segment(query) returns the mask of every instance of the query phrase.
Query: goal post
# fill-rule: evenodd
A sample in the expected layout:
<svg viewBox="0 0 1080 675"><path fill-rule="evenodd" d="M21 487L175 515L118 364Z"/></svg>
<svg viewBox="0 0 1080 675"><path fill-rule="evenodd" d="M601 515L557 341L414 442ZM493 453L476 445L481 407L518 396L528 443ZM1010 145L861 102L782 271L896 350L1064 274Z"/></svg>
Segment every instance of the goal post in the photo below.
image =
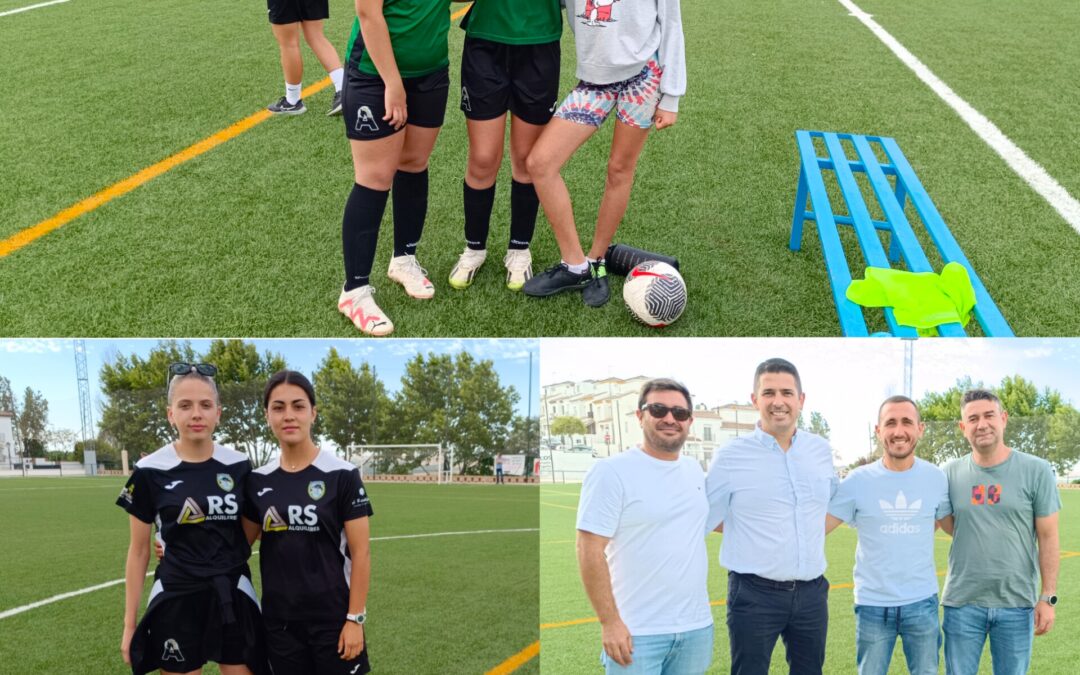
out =
<svg viewBox="0 0 1080 675"><path fill-rule="evenodd" d="M439 484L452 483L455 469L453 448L445 448L440 444L351 444L346 449L348 455L347 459L360 469L362 480L369 481L432 482Z"/></svg>

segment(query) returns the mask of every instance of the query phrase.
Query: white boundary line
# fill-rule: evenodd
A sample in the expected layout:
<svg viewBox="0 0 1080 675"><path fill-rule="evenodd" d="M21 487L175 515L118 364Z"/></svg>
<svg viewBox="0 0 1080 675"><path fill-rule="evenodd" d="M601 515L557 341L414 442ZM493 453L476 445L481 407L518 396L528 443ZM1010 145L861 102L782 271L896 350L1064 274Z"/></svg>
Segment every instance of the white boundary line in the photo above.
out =
<svg viewBox="0 0 1080 675"><path fill-rule="evenodd" d="M67 2L70 0L50 0L50 1L11 10L0 12L0 17L11 15L39 8Z"/></svg>
<svg viewBox="0 0 1080 675"><path fill-rule="evenodd" d="M851 14L869 28L890 50L959 115L964 122L975 131L977 135L1005 160L1009 167L1025 181L1057 211L1073 229L1080 233L1080 203L1042 167L1032 159L987 118L960 97L947 85L929 70L924 64L867 14L850 0L838 0Z"/></svg>
<svg viewBox="0 0 1080 675"><path fill-rule="evenodd" d="M117 579L97 585L61 594L25 605L0 612L0 620L23 613L30 610L66 599L89 593L124 583L126 579ZM538 532L540 528L520 528L516 529L500 529L453 532L446 532L378 537L371 538L371 542L380 541L466 535L496 533ZM147 577L152 576L154 571L146 573ZM253 555L259 554L256 550Z"/></svg>

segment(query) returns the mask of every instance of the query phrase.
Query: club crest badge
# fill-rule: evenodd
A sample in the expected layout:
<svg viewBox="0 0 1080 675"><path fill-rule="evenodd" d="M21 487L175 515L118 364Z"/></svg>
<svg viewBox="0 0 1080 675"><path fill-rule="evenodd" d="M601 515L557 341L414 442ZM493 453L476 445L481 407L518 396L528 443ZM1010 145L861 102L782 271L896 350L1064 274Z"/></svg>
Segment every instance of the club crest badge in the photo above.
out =
<svg viewBox="0 0 1080 675"><path fill-rule="evenodd" d="M234 487L234 481L231 475L226 473L219 473L217 476L217 484L223 491L230 492Z"/></svg>
<svg viewBox="0 0 1080 675"><path fill-rule="evenodd" d="M307 491L312 500L318 500L325 495L325 486L324 482L320 480L321 481L312 481L309 483Z"/></svg>

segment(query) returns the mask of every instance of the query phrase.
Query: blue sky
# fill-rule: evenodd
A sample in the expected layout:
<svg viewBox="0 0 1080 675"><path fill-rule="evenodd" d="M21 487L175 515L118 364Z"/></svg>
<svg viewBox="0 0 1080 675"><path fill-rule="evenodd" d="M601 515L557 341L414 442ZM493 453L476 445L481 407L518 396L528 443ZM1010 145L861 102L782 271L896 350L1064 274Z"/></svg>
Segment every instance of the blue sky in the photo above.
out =
<svg viewBox="0 0 1080 675"><path fill-rule="evenodd" d="M332 346L356 365L363 361L371 363L390 392L398 391L406 363L418 353L455 354L466 350L479 359L491 360L503 386L513 385L521 397L516 412L523 416L529 412L530 352L532 356L532 415L539 414L538 340L491 339L455 340L287 339L248 339L262 352L268 350L283 355L290 367L310 375ZM81 427L73 340L61 339L0 339L0 375L9 378L18 399L28 386L41 392L49 402L49 422L53 427L70 429L78 434ZM119 354L138 354L144 356L157 344L157 340L87 339L86 344L88 375L96 423L103 399L97 377L103 363ZM194 349L202 353L208 349L211 340L190 340Z"/></svg>

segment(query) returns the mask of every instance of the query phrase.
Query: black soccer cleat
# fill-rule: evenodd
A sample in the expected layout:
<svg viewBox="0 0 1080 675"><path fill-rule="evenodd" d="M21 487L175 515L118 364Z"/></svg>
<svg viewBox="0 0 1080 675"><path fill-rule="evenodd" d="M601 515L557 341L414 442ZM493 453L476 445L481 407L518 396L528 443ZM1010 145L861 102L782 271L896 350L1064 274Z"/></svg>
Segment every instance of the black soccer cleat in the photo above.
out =
<svg viewBox="0 0 1080 675"><path fill-rule="evenodd" d="M590 307L600 307L607 303L610 297L609 281L607 277L605 260L602 259L598 261L590 263L590 267L591 279L582 292L584 304Z"/></svg>
<svg viewBox="0 0 1080 675"><path fill-rule="evenodd" d="M334 95L330 109L329 109L326 114L328 116L342 115L342 95L341 91L337 91Z"/></svg>
<svg viewBox="0 0 1080 675"><path fill-rule="evenodd" d="M287 98L283 96L278 101L267 106L268 111L276 115L297 115L307 112L302 99L293 104L288 103Z"/></svg>
<svg viewBox="0 0 1080 675"><path fill-rule="evenodd" d="M571 272L564 263L560 262L528 280L522 288L524 294L535 297L547 297L564 291L584 289L592 280L592 275L589 270L579 273Z"/></svg>
<svg viewBox="0 0 1080 675"><path fill-rule="evenodd" d="M664 262L679 270L679 264L677 258L620 244L613 244L608 248L604 258L607 263L607 268L610 273L621 276L625 276L636 266L642 262L649 260L655 260Z"/></svg>

